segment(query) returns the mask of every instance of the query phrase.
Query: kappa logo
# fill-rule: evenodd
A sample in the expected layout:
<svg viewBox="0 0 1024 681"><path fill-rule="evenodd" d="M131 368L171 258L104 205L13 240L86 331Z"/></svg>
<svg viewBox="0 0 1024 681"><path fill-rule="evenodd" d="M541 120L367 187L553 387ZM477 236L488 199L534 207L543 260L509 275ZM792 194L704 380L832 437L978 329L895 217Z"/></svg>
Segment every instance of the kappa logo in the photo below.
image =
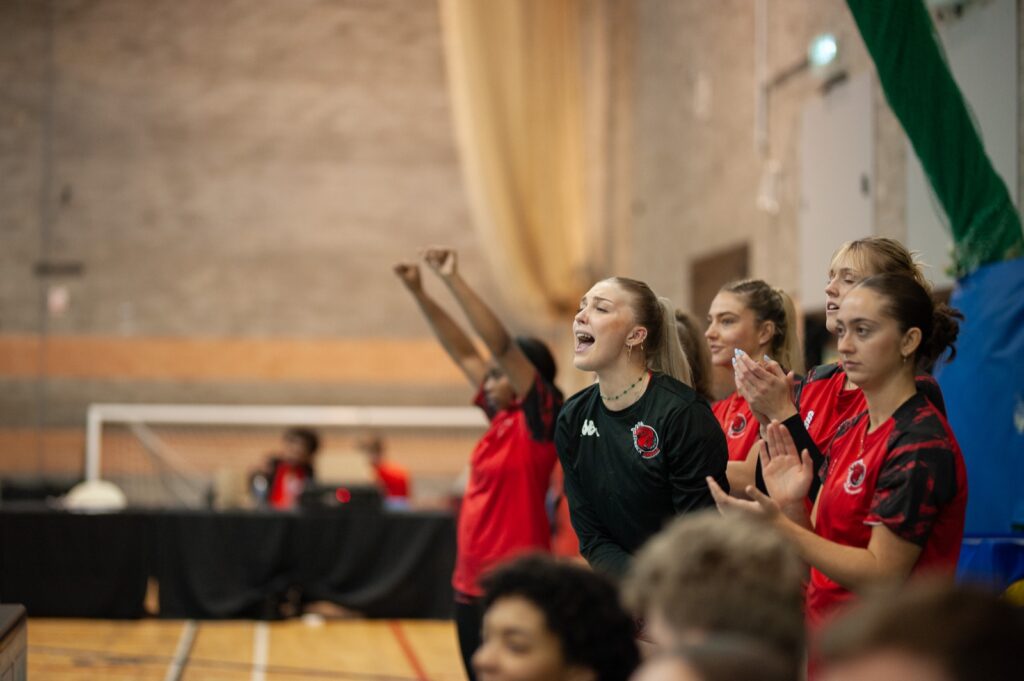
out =
<svg viewBox="0 0 1024 681"><path fill-rule="evenodd" d="M810 410L807 415L804 421L804 425L805 429L809 428L809 427L812 422L815 415L814 410Z"/></svg>
<svg viewBox="0 0 1024 681"><path fill-rule="evenodd" d="M863 489L863 485L866 478L866 466L861 458L850 464L844 484L845 491L849 494L859 494Z"/></svg>
<svg viewBox="0 0 1024 681"><path fill-rule="evenodd" d="M581 433L582 436L593 436L600 437L599 432L593 420L585 419L582 426Z"/></svg>
<svg viewBox="0 0 1024 681"><path fill-rule="evenodd" d="M659 438L657 433L654 428L639 421L632 429L633 442L636 449L643 459L648 459L652 458L660 454Z"/></svg>

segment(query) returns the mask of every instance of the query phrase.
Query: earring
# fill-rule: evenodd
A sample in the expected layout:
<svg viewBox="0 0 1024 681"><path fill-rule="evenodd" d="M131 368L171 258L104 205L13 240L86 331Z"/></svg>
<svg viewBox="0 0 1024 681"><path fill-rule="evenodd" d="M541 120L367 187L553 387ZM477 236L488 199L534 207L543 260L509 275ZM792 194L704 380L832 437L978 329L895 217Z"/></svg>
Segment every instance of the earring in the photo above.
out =
<svg viewBox="0 0 1024 681"><path fill-rule="evenodd" d="M631 354L633 347L632 345L627 345L627 361L631 361Z"/></svg>
<svg viewBox="0 0 1024 681"><path fill-rule="evenodd" d="M908 359L908 356L902 356L902 363L905 365Z"/></svg>

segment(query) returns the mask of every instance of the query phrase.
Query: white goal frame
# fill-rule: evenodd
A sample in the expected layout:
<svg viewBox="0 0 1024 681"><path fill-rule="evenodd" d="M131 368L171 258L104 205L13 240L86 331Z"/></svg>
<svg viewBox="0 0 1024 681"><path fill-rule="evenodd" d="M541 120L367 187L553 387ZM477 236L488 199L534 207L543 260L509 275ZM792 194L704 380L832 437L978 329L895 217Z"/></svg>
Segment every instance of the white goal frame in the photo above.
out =
<svg viewBox="0 0 1024 681"><path fill-rule="evenodd" d="M487 420L483 412L475 407L327 406L207 405L171 404L91 404L87 411L85 466L85 480L92 481L100 479L102 428L106 423L139 424L288 426L300 425L361 428L472 429L486 428Z"/></svg>

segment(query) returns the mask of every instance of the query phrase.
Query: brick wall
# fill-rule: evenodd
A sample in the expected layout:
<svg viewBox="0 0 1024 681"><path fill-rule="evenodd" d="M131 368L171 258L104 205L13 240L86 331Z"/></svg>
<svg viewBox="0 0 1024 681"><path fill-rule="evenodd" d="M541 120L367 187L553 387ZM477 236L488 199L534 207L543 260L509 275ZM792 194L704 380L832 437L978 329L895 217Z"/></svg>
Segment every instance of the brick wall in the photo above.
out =
<svg viewBox="0 0 1024 681"><path fill-rule="evenodd" d="M25 450L25 428L81 426L86 405L94 401L464 404L471 392L438 351L411 301L389 273L394 260L411 256L421 245L443 243L460 248L465 274L501 309L499 289L485 269L481 247L470 224L449 115L437 4L428 0L78 0L0 2L0 427L18 429L18 450ZM646 279L685 308L690 298L689 270L693 260L748 241L752 273L791 289L797 284L798 113L816 85L809 78L795 78L771 95L771 154L783 163L779 214L770 217L754 206L762 164L754 143L754 0L607 0L618 33L608 69L614 101L609 124L623 144L615 184L629 210L609 210L616 229L612 259L621 273ZM853 74L872 67L844 3L841 0L771 0L768 24L769 74L791 65L803 55L810 38L825 29L838 33L846 66ZM879 233L902 237L905 233L904 137L876 85L875 197ZM81 276L39 279L33 267L43 260L81 264ZM8 454L44 457L57 443L77 440L37 436L28 450ZM63 287L69 296L61 315L46 313L46 296L51 287ZM568 323L530 330L560 340ZM205 344L207 358L196 361L195 343ZM353 363L360 371L347 375L336 364Z"/></svg>

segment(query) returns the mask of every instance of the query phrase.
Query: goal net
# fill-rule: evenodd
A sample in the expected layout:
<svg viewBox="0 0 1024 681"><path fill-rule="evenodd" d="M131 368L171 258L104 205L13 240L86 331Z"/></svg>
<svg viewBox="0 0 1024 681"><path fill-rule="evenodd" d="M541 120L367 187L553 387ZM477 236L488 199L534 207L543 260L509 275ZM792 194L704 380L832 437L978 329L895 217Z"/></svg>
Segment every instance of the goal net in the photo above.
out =
<svg viewBox="0 0 1024 681"><path fill-rule="evenodd" d="M283 406L92 404L87 411L85 473L88 481L105 480L114 483L123 491L130 506L188 508L251 506L249 477L279 450L282 433L289 427L300 426L315 429L322 439L316 462L318 484L373 485L373 474L366 456L356 451L356 440L371 432L385 440L387 457L406 466L414 478L413 492L422 505L436 505L447 494L469 457L470 450L487 425L483 412L471 407L310 406Z"/></svg>

